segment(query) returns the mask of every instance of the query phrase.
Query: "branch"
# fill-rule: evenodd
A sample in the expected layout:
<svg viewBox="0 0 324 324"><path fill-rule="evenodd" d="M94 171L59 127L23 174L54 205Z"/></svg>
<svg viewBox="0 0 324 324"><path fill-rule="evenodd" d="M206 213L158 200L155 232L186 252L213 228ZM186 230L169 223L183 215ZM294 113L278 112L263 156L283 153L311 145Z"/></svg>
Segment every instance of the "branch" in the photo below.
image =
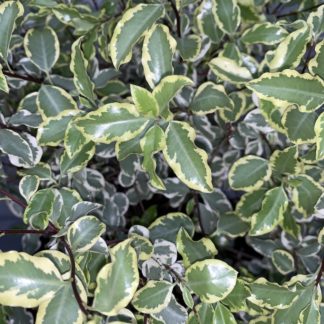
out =
<svg viewBox="0 0 324 324"><path fill-rule="evenodd" d="M26 76L17 74L7 71L2 71L4 75L10 77L27 81L33 82L39 84L41 84L45 81L38 79L34 78L30 76Z"/></svg>
<svg viewBox="0 0 324 324"><path fill-rule="evenodd" d="M324 271L324 259L323 257L321 264L321 266L319 270L318 274L316 278L315 284L318 285L320 284L321 278Z"/></svg>
<svg viewBox="0 0 324 324"><path fill-rule="evenodd" d="M317 9L319 7L323 5L323 3L316 5L302 10L291 12L289 13L276 16L278 18L280 18L288 16L296 15L303 12L312 11L313 9Z"/></svg>
<svg viewBox="0 0 324 324"><path fill-rule="evenodd" d="M76 277L76 272L75 261L74 256L72 250L70 246L66 241L64 237L61 237L61 241L64 245L66 249L70 259L71 267L71 283L74 295L77 302L81 310L87 317L89 313L88 312L84 305L79 293L77 286Z"/></svg>
<svg viewBox="0 0 324 324"><path fill-rule="evenodd" d="M175 4L174 4L173 0L169 0L170 3L175 15L177 22L177 33L179 38L181 38L181 19L178 11Z"/></svg>
<svg viewBox="0 0 324 324"><path fill-rule="evenodd" d="M27 207L27 204L26 204L14 195L0 188L0 193L5 196L9 198L14 202L19 205L24 209Z"/></svg>
<svg viewBox="0 0 324 324"><path fill-rule="evenodd" d="M43 235L41 234L45 234L48 232L45 230L41 230L23 229L9 229L1 230L0 228L0 235L5 234L3 235L12 234L38 234Z"/></svg>

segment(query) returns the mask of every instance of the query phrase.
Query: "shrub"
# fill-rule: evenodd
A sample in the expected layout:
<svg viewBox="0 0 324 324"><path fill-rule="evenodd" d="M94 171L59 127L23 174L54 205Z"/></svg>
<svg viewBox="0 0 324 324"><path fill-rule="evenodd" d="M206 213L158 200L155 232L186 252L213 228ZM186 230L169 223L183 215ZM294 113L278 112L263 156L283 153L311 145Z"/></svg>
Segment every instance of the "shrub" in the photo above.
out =
<svg viewBox="0 0 324 324"><path fill-rule="evenodd" d="M0 252L0 290L1 322L20 323L155 323L178 324L241 323L310 324L319 323L324 308L321 295L323 270L324 167L324 6L320 0L208 0L94 1L23 0L2 2L0 6L0 87L1 91L0 106L0 192L13 213L26 223L16 228L1 228L1 234L22 234L22 251Z"/></svg>

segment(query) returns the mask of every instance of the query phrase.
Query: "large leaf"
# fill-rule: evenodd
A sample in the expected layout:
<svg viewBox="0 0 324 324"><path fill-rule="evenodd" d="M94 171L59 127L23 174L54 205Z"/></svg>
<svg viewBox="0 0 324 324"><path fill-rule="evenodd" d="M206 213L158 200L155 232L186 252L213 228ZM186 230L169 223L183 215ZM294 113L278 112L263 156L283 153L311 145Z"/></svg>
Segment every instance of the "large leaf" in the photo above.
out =
<svg viewBox="0 0 324 324"><path fill-rule="evenodd" d="M47 85L42 85L38 93L37 100L37 106L38 110L44 119L44 118L57 116L60 113L66 110L70 110L77 109L77 106L71 95L61 88L55 86Z"/></svg>
<svg viewBox="0 0 324 324"><path fill-rule="evenodd" d="M71 57L70 68L73 74L73 78L74 84L80 94L88 99L93 102L95 99L94 89L94 85L89 76L87 72L87 68L88 64L81 49L81 44L82 38L78 38L72 45L72 50Z"/></svg>
<svg viewBox="0 0 324 324"><path fill-rule="evenodd" d="M168 28L164 25L160 24L156 24L146 33L143 44L142 57L142 62L145 76L146 80L152 89L160 82L162 78L168 75L172 74L173 70L172 62L173 54L175 53L176 45L176 41L171 35Z"/></svg>
<svg viewBox="0 0 324 324"><path fill-rule="evenodd" d="M224 262L219 260L211 259L202 261L196 262L187 269L185 274L185 278L189 286L200 298L203 302L208 303L214 303L225 298L233 289L235 285L237 278L237 272L231 267Z"/></svg>
<svg viewBox="0 0 324 324"><path fill-rule="evenodd" d="M316 157L318 160L323 159L324 159L324 112L320 114L320 115L317 119L315 124L316 144Z"/></svg>
<svg viewBox="0 0 324 324"><path fill-rule="evenodd" d="M34 194L33 196L24 212L24 222L29 224L33 227L37 229L44 229L48 226L49 220L51 216L53 211L55 195L52 189L43 189Z"/></svg>
<svg viewBox="0 0 324 324"><path fill-rule="evenodd" d="M270 232L282 221L284 216L284 212L288 205L288 199L286 193L282 187L275 187L267 192L262 203L262 206L260 210L252 216L251 222L251 226L250 235L253 236L265 234Z"/></svg>
<svg viewBox="0 0 324 324"><path fill-rule="evenodd" d="M135 293L132 303L135 308L140 312L146 314L157 313L164 309L170 302L174 285L169 282L165 281L148 281L146 285Z"/></svg>
<svg viewBox="0 0 324 324"><path fill-rule="evenodd" d="M165 133L166 137L166 146L163 152L167 162L179 179L189 187L196 190L204 192L211 192L213 187L211 180L211 171L207 162L208 157L206 152L195 145L194 141L196 136L194 129L184 122L172 121L169 124Z"/></svg>
<svg viewBox="0 0 324 324"><path fill-rule="evenodd" d="M137 259L135 250L129 245L129 240L126 240L111 249L111 263L109 263L102 268L98 274L97 279L97 287L95 291L93 306L97 311L109 316L116 315L123 308L127 306L132 299L135 293L139 283L139 276L137 264Z"/></svg>
<svg viewBox="0 0 324 324"><path fill-rule="evenodd" d="M105 224L99 221L97 217L93 216L83 216L74 222L69 228L67 232L67 238L73 250L76 252L82 253L88 250L94 245L101 235L105 232L106 228Z"/></svg>
<svg viewBox="0 0 324 324"><path fill-rule="evenodd" d="M4 1L0 6L0 30L2 31L0 39L0 55L4 61L7 61L8 51L12 33L15 27L15 20L19 17L23 15L24 11L22 4L18 1Z"/></svg>
<svg viewBox="0 0 324 324"><path fill-rule="evenodd" d="M230 186L236 190L253 191L262 187L263 184L270 179L271 175L271 169L267 160L256 156L248 155L236 161L232 166L229 173L228 177Z"/></svg>
<svg viewBox="0 0 324 324"><path fill-rule="evenodd" d="M132 8L127 10L123 15L121 20L116 25L110 44L110 51L113 64L118 69L120 65L126 63L131 59L132 49L133 47L140 38L155 22L158 19L163 15L164 9L162 5L152 4L140 4Z"/></svg>
<svg viewBox="0 0 324 324"><path fill-rule="evenodd" d="M234 34L239 25L241 20L240 9L237 4L237 0L216 0L215 3L215 7L216 21L218 25L219 28L224 32L228 34Z"/></svg>
<svg viewBox="0 0 324 324"><path fill-rule="evenodd" d="M60 47L59 42L57 36L55 32L52 28L48 27L38 28L28 30L25 36L24 41L24 46L26 53L26 55L30 58L32 62L42 70L48 73L52 68L55 64L59 57L60 53Z"/></svg>
<svg viewBox="0 0 324 324"><path fill-rule="evenodd" d="M88 114L87 115L76 120L75 124L85 136L87 138L95 142L105 143L107 144L116 141L127 141L139 135L145 128L149 120L144 117L140 117L136 109L133 105L126 103L112 103L103 106L97 110Z"/></svg>
<svg viewBox="0 0 324 324"><path fill-rule="evenodd" d="M314 111L322 105L324 100L324 81L318 77L314 77L307 73L301 74L296 71L290 70L286 70L282 72L272 73L266 73L257 79L249 82L246 86L257 94L258 97L262 99L271 101L275 105L279 107L287 107L290 105L298 105L301 111Z"/></svg>
<svg viewBox="0 0 324 324"><path fill-rule="evenodd" d="M36 307L46 300L54 296L55 292L66 285L71 285L68 282L64 283L59 271L48 258L31 256L22 252L11 251L11 252L0 253L0 304L10 306L16 306L29 308Z"/></svg>

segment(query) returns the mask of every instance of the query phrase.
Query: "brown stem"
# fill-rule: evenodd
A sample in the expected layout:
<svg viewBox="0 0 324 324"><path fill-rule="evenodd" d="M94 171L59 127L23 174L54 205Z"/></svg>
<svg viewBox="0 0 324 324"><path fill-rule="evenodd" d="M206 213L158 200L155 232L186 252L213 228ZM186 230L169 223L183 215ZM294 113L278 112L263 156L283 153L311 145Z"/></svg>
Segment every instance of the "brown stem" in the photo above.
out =
<svg viewBox="0 0 324 324"><path fill-rule="evenodd" d="M179 38L181 38L181 19L178 11L174 2L172 1L174 0L169 0L170 3L175 15L177 23L177 33Z"/></svg>
<svg viewBox="0 0 324 324"><path fill-rule="evenodd" d="M71 265L71 283L74 295L77 302L79 306L81 311L87 316L88 316L88 312L84 305L82 300L78 291L76 279L76 272L75 261L74 256L72 250L70 246L66 241L64 237L61 237L61 241L64 245L67 252L69 256Z"/></svg>
<svg viewBox="0 0 324 324"><path fill-rule="evenodd" d="M4 75L10 77L27 81L33 82L38 84L42 84L43 82L43 80L32 78L34 77L21 75L7 71L2 71Z"/></svg>
<svg viewBox="0 0 324 324"><path fill-rule="evenodd" d="M315 280L316 285L319 285L322 277L322 275L324 271L324 259L323 257L321 264L321 266L319 270L318 274L316 278L316 282Z"/></svg>
<svg viewBox="0 0 324 324"><path fill-rule="evenodd" d="M324 4L322 3L302 10L296 11L281 15L278 15L277 18L285 17L287 16L296 15L300 13L310 11L314 9L316 9Z"/></svg>
<svg viewBox="0 0 324 324"><path fill-rule="evenodd" d="M9 198L17 204L21 206L21 207L25 209L27 206L24 202L19 199L14 195L8 192L7 191L0 188L0 193L5 196Z"/></svg>

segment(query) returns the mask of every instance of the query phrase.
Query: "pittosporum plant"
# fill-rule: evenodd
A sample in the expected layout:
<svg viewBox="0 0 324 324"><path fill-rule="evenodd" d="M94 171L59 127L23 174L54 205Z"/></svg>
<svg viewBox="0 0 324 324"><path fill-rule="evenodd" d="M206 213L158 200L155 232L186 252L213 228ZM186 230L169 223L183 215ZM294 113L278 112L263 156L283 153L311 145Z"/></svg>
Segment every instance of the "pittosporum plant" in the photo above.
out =
<svg viewBox="0 0 324 324"><path fill-rule="evenodd" d="M1 228L1 234L22 234L22 251L0 252L0 323L92 323L208 324L212 323L303 324L323 323L324 304L322 299L324 263L324 197L323 193L324 175L324 5L322 0L85 0L81 1L39 0L0 1L0 193L12 212L26 224L16 228Z"/></svg>

